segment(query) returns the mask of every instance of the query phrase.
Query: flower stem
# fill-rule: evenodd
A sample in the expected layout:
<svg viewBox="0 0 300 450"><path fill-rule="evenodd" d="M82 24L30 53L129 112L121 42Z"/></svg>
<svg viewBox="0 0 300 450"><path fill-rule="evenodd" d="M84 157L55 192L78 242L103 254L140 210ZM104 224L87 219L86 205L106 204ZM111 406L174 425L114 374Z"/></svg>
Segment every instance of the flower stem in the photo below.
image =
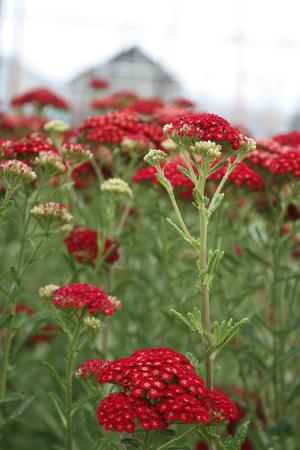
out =
<svg viewBox="0 0 300 450"><path fill-rule="evenodd" d="M80 331L81 321L81 317L79 317L78 323L73 335L69 342L67 358L66 371L65 380L66 378L66 396L65 400L66 414L66 450L74 450L73 425L73 414L72 410L73 402L73 380L74 362L77 351L78 338Z"/></svg>
<svg viewBox="0 0 300 450"><path fill-rule="evenodd" d="M202 301L202 305L203 323L204 329L209 336L208 342L205 345L205 354L206 376L206 384L208 389L213 389L213 383L214 385L213 376L213 362L214 364L213 357L209 355L209 350L211 338L210 309L209 288L208 283L204 276L201 281ZM201 246L199 263L201 271L205 271L207 264L207 227L208 223L205 206L206 205L202 204L199 210L200 234L200 240Z"/></svg>
<svg viewBox="0 0 300 450"><path fill-rule="evenodd" d="M193 432L194 431L200 426L198 425L196 426L191 428L182 434L171 440L165 444L164 444L156 449L157 450L167 449L169 447Z"/></svg>

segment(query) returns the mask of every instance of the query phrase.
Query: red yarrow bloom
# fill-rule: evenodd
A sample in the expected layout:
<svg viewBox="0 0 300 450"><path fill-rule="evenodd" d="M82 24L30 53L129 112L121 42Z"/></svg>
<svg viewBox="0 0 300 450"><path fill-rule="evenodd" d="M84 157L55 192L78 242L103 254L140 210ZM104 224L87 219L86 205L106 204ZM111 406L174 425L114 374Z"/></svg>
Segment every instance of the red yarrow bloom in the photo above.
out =
<svg viewBox="0 0 300 450"><path fill-rule="evenodd" d="M99 424L103 426L107 431L116 431L120 433L125 431L131 433L135 431L136 427L135 420L137 419L142 428L148 430L152 430L160 428L166 429L166 423L156 407L147 400L134 397L130 395L121 392L119 393L111 393L100 402L96 415L98 419Z"/></svg>
<svg viewBox="0 0 300 450"><path fill-rule="evenodd" d="M74 308L79 310L86 308L90 314L94 315L97 313L101 313L107 315L111 315L115 310L115 306L110 300L108 295L103 291L97 287L86 283L75 283L73 284L65 285L55 290L51 298L52 303L57 307L65 309Z"/></svg>
<svg viewBox="0 0 300 450"><path fill-rule="evenodd" d="M189 360L181 354L171 349L164 347L148 348L135 351L132 355L112 361L95 359L85 362L77 372L78 376L85 377L94 376L100 384L111 383L121 387L122 391L110 398L101 401L97 414L100 424L110 430L133 432L135 428L134 419L138 419L141 426L146 429L165 428L167 424L175 422L184 423L213 423L234 420L239 415L236 407L224 393L217 391L207 391L204 381L198 376ZM141 405L139 414L134 410L133 405ZM142 422L140 413L145 414ZM122 423L120 430L116 424ZM119 417L118 411L123 411ZM131 420L128 424L125 419Z"/></svg>
<svg viewBox="0 0 300 450"><path fill-rule="evenodd" d="M135 102L130 106L126 109L129 111L142 115L150 115L148 116L154 115L159 108L163 108L164 107L164 103L162 99L155 97L151 98L145 99L140 99Z"/></svg>
<svg viewBox="0 0 300 450"><path fill-rule="evenodd" d="M300 131L292 131L285 133L276 135L272 137L273 140L282 145L291 147L296 148L300 147Z"/></svg>
<svg viewBox="0 0 300 450"><path fill-rule="evenodd" d="M70 254L73 254L76 260L85 264L93 265L98 255L99 250L98 243L98 234L96 230L79 226L75 226L70 234L64 241ZM102 254L105 260L109 264L114 264L119 258L119 243L115 240L111 240L108 236L105 240Z"/></svg>
<svg viewBox="0 0 300 450"><path fill-rule="evenodd" d="M300 177L300 151L292 149L280 155L275 156L272 160L269 165L269 169L270 171L279 175L283 175L288 174L292 175L296 177Z"/></svg>
<svg viewBox="0 0 300 450"><path fill-rule="evenodd" d="M110 85L108 81L102 78L97 77L90 79L90 87L93 89L105 89L109 87L110 87Z"/></svg>
<svg viewBox="0 0 300 450"><path fill-rule="evenodd" d="M179 141L182 138L191 142L195 142L201 140L209 141L209 140L224 144L229 144L235 150L239 149L240 145L243 140L243 136L238 129L234 128L228 121L218 115L206 113L190 113L173 120L169 125L166 125L166 132L167 136L174 138L178 137Z"/></svg>
<svg viewBox="0 0 300 450"><path fill-rule="evenodd" d="M176 107L185 108L192 108L196 106L196 103L193 101L185 97L178 97L174 99L173 102Z"/></svg>
<svg viewBox="0 0 300 450"><path fill-rule="evenodd" d="M140 140L142 138L150 145L154 144L159 146L164 137L161 128L157 125L139 120L136 114L125 111L113 111L115 112L105 114L98 116L93 116L86 119L80 127L79 130L83 137L89 141L111 145L119 144L126 138Z"/></svg>
<svg viewBox="0 0 300 450"><path fill-rule="evenodd" d="M192 196L192 192L194 185L190 179L178 169L178 165L186 167L185 162L180 158L175 159L177 160L172 161L164 166L164 173L166 177L170 182L174 188L185 188L182 193L184 198L189 198ZM261 177L252 169L242 161L237 166L232 172L229 177L229 181L233 182L236 186L247 186L254 191L261 191L264 185ZM153 166L149 166L149 167L138 169L131 180L136 182L149 180L154 184L158 184L157 175L157 169ZM222 179L225 174L228 165L224 165L219 169L208 177L208 181L218 180ZM196 174L198 170L194 167Z"/></svg>
<svg viewBox="0 0 300 450"><path fill-rule="evenodd" d="M63 98L52 91L46 88L37 88L29 91L21 95L14 97L10 103L14 106L18 106L23 105L27 103L35 103L41 106L47 106L47 105L55 107L59 109L69 109L69 105Z"/></svg>

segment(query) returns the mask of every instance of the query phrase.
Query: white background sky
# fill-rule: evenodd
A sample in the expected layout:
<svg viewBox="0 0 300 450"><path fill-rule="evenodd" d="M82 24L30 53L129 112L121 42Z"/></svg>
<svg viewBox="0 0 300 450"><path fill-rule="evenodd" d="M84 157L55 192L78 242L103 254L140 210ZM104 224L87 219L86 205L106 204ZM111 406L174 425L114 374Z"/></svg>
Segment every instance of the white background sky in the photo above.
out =
<svg viewBox="0 0 300 450"><path fill-rule="evenodd" d="M226 104L232 107L257 108L292 114L300 107L300 28L299 24L300 8L299 0L92 0L2 0L2 14L0 36L0 48L2 53L9 55L17 51L21 57L22 63L49 80L66 80L88 67L104 61L116 52L132 45L139 45L152 57L162 63L183 85L187 93L213 105Z"/></svg>

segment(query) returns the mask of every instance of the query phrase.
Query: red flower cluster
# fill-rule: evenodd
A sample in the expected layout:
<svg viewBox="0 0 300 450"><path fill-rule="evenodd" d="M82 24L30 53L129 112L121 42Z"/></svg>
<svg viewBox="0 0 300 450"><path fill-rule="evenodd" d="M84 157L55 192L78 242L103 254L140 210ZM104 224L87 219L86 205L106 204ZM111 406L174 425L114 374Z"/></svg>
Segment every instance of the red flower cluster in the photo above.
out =
<svg viewBox="0 0 300 450"><path fill-rule="evenodd" d="M157 123L161 125L163 125L167 124L171 122L175 119L183 116L187 113L186 109L185 109L181 107L167 107L166 105L166 107L158 109L155 114L155 118Z"/></svg>
<svg viewBox="0 0 300 450"><path fill-rule="evenodd" d="M178 97L173 100L173 102L176 107L183 108L192 108L196 106L195 102L187 98L183 97Z"/></svg>
<svg viewBox="0 0 300 450"><path fill-rule="evenodd" d="M167 134L172 136L174 133L183 138L187 138L194 141L201 140L209 141L210 140L225 143L229 143L234 150L239 148L243 137L239 130L230 125L228 121L221 117L213 114L205 113L190 113L178 118L171 122L167 131Z"/></svg>
<svg viewBox="0 0 300 450"><path fill-rule="evenodd" d="M238 186L243 185L247 185L252 191L259 191L263 189L263 182L260 176L253 170L243 162L240 162L230 175L228 179ZM192 194L192 190L194 186L192 182L188 177L178 170L178 165L185 167L187 167L182 159L178 158L164 166L164 173L166 177L171 183L174 188L181 187L186 188L183 193L183 197L190 197ZM149 180L155 184L159 184L156 176L157 172L155 167L150 166L148 167L139 169L133 177L133 181L140 181ZM227 166L225 165L212 174L207 180L218 180L222 178L226 172ZM196 167L195 170L197 172Z"/></svg>
<svg viewBox="0 0 300 450"><path fill-rule="evenodd" d="M268 167L270 171L279 175L290 174L296 177L300 177L300 154L299 150L291 150L276 156L270 162Z"/></svg>
<svg viewBox="0 0 300 450"><path fill-rule="evenodd" d="M46 88L38 88L29 91L21 95L14 97L11 102L12 106L17 106L22 105L28 103L36 103L42 106L50 105L60 109L69 109L68 103L61 97L56 94L52 91Z"/></svg>
<svg viewBox="0 0 300 450"><path fill-rule="evenodd" d="M90 80L90 87L93 89L104 89L109 87L110 85L108 81L102 78L96 77Z"/></svg>
<svg viewBox="0 0 300 450"><path fill-rule="evenodd" d="M90 314L94 315L98 312L102 313L106 315L111 315L115 310L115 306L110 300L108 295L100 289L92 285L85 283L75 283L73 284L65 285L55 290L51 298L52 303L57 306L65 309L72 308L80 309L87 308Z"/></svg>
<svg viewBox="0 0 300 450"><path fill-rule="evenodd" d="M138 97L133 91L122 90L115 93L109 96L96 99L91 103L91 107L97 109L103 110L122 109L126 108L137 101L138 101Z"/></svg>
<svg viewBox="0 0 300 450"><path fill-rule="evenodd" d="M25 140L15 141L8 141L3 147L6 158L7 157L14 159L29 161L34 157L38 156L39 152L49 152L53 153L58 154L57 149L52 145L48 143L43 139L39 136L32 138L26 138Z"/></svg>
<svg viewBox="0 0 300 450"><path fill-rule="evenodd" d="M138 100L128 107L127 110L138 114L143 115L150 116L155 114L159 109L164 107L164 103L160 98L152 97L154 98L142 99Z"/></svg>
<svg viewBox="0 0 300 450"><path fill-rule="evenodd" d="M162 347L137 350L131 356L118 359L114 361L106 361L94 359L83 364L77 373L84 378L91 375L96 377L99 383L112 383L122 387L121 393L110 396L101 401L97 414L100 424L109 430L134 432L135 428L134 418L138 420L141 426L146 429L165 428L169 422L190 423L194 422L205 423L234 420L238 414L238 410L226 395L218 391L208 391L203 380L197 375L194 368L188 359L179 353L169 348ZM138 405L136 410L133 405Z"/></svg>
<svg viewBox="0 0 300 450"><path fill-rule="evenodd" d="M69 235L64 241L70 254L73 254L76 260L85 264L92 265L97 257L99 251L98 242L98 235L96 230L91 229L79 226L75 226L71 233ZM112 264L119 259L119 253L118 249L119 245L118 241L109 239L108 236L105 240L104 247L102 254L104 258L107 263Z"/></svg>
<svg viewBox="0 0 300 450"><path fill-rule="evenodd" d="M35 117L22 116L12 117L14 116L4 115L0 117L0 129L3 129L5 131L13 131L17 129L27 129L31 130L44 128L43 127L47 121L47 119Z"/></svg>
<svg viewBox="0 0 300 450"><path fill-rule="evenodd" d="M136 426L134 420L137 419L139 423L144 429L149 430L160 428L165 429L166 425L161 415L155 406L151 405L147 400L131 396L121 392L119 393L112 393L103 399L99 405L96 415L100 424L108 431L116 431L122 433L124 430L130 433L134 432Z"/></svg>
<svg viewBox="0 0 300 450"><path fill-rule="evenodd" d="M138 119L135 114L124 111L115 111L99 116L93 116L86 119L79 129L83 136L89 141L95 141L99 143L114 144L118 144L126 138L141 140L141 137L147 143L157 145L163 140L163 134L161 128L154 124L144 122Z"/></svg>
<svg viewBox="0 0 300 450"><path fill-rule="evenodd" d="M264 184L262 178L252 169L245 164L242 160L231 173L228 179L233 182L238 186L243 185L247 185L251 190L255 191L259 191L263 190ZM227 165L225 165L209 176L209 180L217 180L222 179L225 174L227 169ZM230 159L233 161L233 158Z"/></svg>
<svg viewBox="0 0 300 450"><path fill-rule="evenodd" d="M278 143L282 145L288 146L291 147L296 148L300 147L300 131L293 131L285 133L276 135L271 138Z"/></svg>

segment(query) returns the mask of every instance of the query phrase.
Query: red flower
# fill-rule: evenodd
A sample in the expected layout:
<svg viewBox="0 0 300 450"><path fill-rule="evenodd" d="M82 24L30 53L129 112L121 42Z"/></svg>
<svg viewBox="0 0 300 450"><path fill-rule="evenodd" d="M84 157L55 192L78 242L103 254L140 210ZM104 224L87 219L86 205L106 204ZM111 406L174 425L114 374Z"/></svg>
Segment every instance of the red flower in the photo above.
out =
<svg viewBox="0 0 300 450"><path fill-rule="evenodd" d="M263 182L260 176L253 170L243 162L240 162L230 175L228 179L238 186L247 186L254 191L261 191L263 188ZM164 173L166 177L171 183L174 188L181 187L186 188L183 193L184 197L189 198L192 196L192 189L195 187L191 180L178 169L178 165L186 167L185 162L180 158L175 159L177 160L172 161L164 166ZM153 165L148 167L139 169L138 170L133 177L133 181L142 181L149 180L155 184L159 184L156 175L157 171ZM218 180L224 177L227 167L227 165L225 165L209 176L208 180ZM197 172L196 167L194 172Z"/></svg>
<svg viewBox="0 0 300 450"><path fill-rule="evenodd" d="M142 99L138 100L128 107L127 110L136 113L143 115L151 115L155 114L158 109L164 107L164 103L160 98L152 97L154 98Z"/></svg>
<svg viewBox="0 0 300 450"><path fill-rule="evenodd" d="M50 105L60 109L69 109L68 103L61 97L56 94L52 91L46 88L37 88L29 91L21 95L17 96L12 99L11 104L15 106L33 102L38 104L42 106Z"/></svg>
<svg viewBox="0 0 300 450"><path fill-rule="evenodd" d="M108 427L110 423L114 423L115 415L119 409L125 413L131 411L130 420L137 418L142 428L151 429L159 427L163 428L165 424L177 421L181 423L209 423L213 422L235 420L238 415L238 410L226 395L219 391L207 391L204 382L198 375L188 359L176 351L163 347L158 348L149 348L138 350L128 357L120 358L114 361L107 361L95 359L85 362L78 371L78 375L84 377L95 376L100 384L111 383L122 387L120 409L117 404L111 405L111 398L108 403L110 408L102 408L104 399L100 404L97 416L101 409L101 424ZM145 421L141 421L139 416L132 415L132 405L139 405L141 401L150 408L154 422L147 417ZM122 414L116 420L122 422L124 418ZM114 394L114 399L119 399L118 394ZM131 432L135 430L131 421ZM111 428L119 431L115 425Z"/></svg>
<svg viewBox="0 0 300 450"><path fill-rule="evenodd" d="M57 306L65 309L72 308L80 309L87 308L91 315L95 315L98 311L106 315L111 315L115 311L115 307L105 292L95 286L85 283L75 283L73 284L65 285L55 290L51 299L52 303Z"/></svg>
<svg viewBox="0 0 300 450"><path fill-rule="evenodd" d="M291 131L286 133L275 135L272 139L282 145L297 148L300 146L300 131Z"/></svg>
<svg viewBox="0 0 300 450"><path fill-rule="evenodd" d="M171 136L175 134L182 138L186 138L192 141L196 141L203 140L207 141L211 140L224 143L229 143L234 150L239 148L243 137L239 131L231 125L228 121L221 117L213 114L203 113L198 114L196 113L191 113L183 116L172 121L167 130L167 134Z"/></svg>
<svg viewBox="0 0 300 450"><path fill-rule="evenodd" d="M196 103L193 101L187 98L183 97L178 97L173 100L173 102L176 107L183 108L192 108L196 106Z"/></svg>
<svg viewBox="0 0 300 450"><path fill-rule="evenodd" d="M276 156L273 158L269 165L269 169L270 171L279 175L290 174L296 177L300 177L300 152L296 150L290 150L286 152Z"/></svg>
<svg viewBox="0 0 300 450"><path fill-rule="evenodd" d="M83 263L87 264L92 265L97 257L99 251L98 244L98 235L95 230L79 226L75 226L71 233L69 235L64 241L68 249L69 253L73 254L76 260ZM104 256L106 263L112 264L119 259L119 253L118 249L119 245L118 241L109 239L108 236L105 240L104 247L102 254Z"/></svg>
<svg viewBox="0 0 300 450"><path fill-rule="evenodd" d="M5 147L6 152L9 152L10 156L8 157L16 159L28 161L33 158L37 156L41 152L49 152L53 153L58 154L57 149L52 145L46 142L38 136L34 138L29 138L22 141L8 141Z"/></svg>
<svg viewBox="0 0 300 450"><path fill-rule="evenodd" d="M151 404L147 399L138 399L129 394L121 393L111 393L100 402L96 415L100 424L107 430L121 432L126 431L130 433L134 432L136 427L134 420L137 419L142 428L149 430L160 428L165 429L166 427L166 423L156 406Z"/></svg>
<svg viewBox="0 0 300 450"><path fill-rule="evenodd" d="M142 137L146 143L157 145L163 140L163 134L161 128L156 125L139 120L136 115L127 111L116 111L99 116L93 116L86 119L81 126L79 130L88 141L92 141L100 143L113 144L118 144L122 142L124 138L136 139L140 140Z"/></svg>
<svg viewBox="0 0 300 450"><path fill-rule="evenodd" d="M95 180L96 174L95 170L92 164L88 161L86 161L76 167L72 172L72 181L74 182L74 186L77 188L81 189L86 187L91 184Z"/></svg>
<svg viewBox="0 0 300 450"><path fill-rule="evenodd" d="M262 178L252 169L245 163L242 160L231 173L228 179L233 182L238 186L243 185L247 185L251 190L255 191L259 191L263 190L264 184ZM227 165L224 165L210 176L209 180L215 179L216 180L222 179L225 174L227 169ZM230 159L233 161L233 158Z"/></svg>
<svg viewBox="0 0 300 450"><path fill-rule="evenodd" d="M171 122L176 118L184 116L186 113L186 109L185 109L181 107L165 107L158 109L155 114L156 121L161 125L163 125L167 124Z"/></svg>
<svg viewBox="0 0 300 450"><path fill-rule="evenodd" d="M109 87L110 85L108 81L102 78L96 77L90 80L90 87L93 89L104 89Z"/></svg>

